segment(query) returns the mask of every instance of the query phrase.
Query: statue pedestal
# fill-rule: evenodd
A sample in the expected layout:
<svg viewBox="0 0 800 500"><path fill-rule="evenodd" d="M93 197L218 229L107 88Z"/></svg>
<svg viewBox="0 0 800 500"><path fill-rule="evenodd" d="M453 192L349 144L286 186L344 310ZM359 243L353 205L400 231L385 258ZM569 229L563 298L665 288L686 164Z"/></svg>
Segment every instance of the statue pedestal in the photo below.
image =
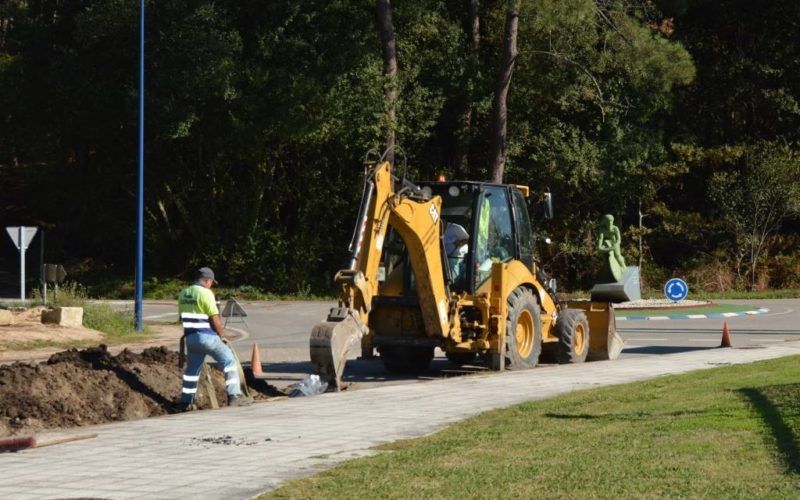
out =
<svg viewBox="0 0 800 500"><path fill-rule="evenodd" d="M638 266L628 266L619 282L604 283L596 284L591 291L591 300L601 302L610 302L617 303L629 301L641 300L640 276Z"/></svg>

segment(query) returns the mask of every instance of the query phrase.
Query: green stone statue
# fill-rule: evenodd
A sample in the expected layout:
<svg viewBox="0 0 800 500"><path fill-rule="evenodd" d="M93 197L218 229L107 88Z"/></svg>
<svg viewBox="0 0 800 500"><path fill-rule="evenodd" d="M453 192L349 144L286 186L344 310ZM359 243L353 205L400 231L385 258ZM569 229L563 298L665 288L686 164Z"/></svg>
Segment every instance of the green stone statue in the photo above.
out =
<svg viewBox="0 0 800 500"><path fill-rule="evenodd" d="M607 266L601 274L601 277L617 282L621 280L626 269L626 264L620 250L621 242L621 235L619 230L613 223L614 219L612 215L606 214L601 219L599 226L599 235L597 245L600 256L607 260Z"/></svg>

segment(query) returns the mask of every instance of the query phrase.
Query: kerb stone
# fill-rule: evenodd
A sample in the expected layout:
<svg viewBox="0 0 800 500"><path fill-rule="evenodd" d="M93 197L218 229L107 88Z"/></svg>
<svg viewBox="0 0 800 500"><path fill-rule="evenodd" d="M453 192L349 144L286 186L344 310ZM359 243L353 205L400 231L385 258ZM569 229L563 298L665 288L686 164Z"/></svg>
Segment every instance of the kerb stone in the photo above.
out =
<svg viewBox="0 0 800 500"><path fill-rule="evenodd" d="M83 318L83 308L79 307L57 307L50 310L43 310L41 316L41 322L45 324L56 324L65 327L81 327Z"/></svg>

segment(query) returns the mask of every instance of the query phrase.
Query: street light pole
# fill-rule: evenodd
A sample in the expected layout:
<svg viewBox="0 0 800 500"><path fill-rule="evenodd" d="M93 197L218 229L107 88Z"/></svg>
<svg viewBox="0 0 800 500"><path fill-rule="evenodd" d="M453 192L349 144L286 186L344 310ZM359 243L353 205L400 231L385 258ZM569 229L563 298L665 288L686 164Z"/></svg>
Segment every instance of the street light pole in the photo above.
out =
<svg viewBox="0 0 800 500"><path fill-rule="evenodd" d="M142 316L143 256L143 216L144 194L144 77L145 69L144 65L145 7L145 0L140 0L140 61L139 84L139 153L138 176L137 211L137 230L135 288L135 329L139 332L143 331Z"/></svg>

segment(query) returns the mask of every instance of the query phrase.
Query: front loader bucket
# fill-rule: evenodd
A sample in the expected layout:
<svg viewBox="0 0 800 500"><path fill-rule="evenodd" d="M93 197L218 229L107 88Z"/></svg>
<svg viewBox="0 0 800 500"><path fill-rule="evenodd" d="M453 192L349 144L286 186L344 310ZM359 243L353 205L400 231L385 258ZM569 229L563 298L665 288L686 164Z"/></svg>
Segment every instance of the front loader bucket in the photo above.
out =
<svg viewBox="0 0 800 500"><path fill-rule="evenodd" d="M616 331L615 315L612 303L584 301L568 301L568 307L583 310L587 317L589 323L590 339L589 352L586 361L613 360L618 358L624 346L624 342Z"/></svg>
<svg viewBox="0 0 800 500"><path fill-rule="evenodd" d="M352 309L342 308L332 308L326 321L318 324L313 328L310 339L310 357L312 365L312 371L329 384L329 387L337 391L341 389L341 380L349 351L354 348L360 348L360 340L368 330L366 326L360 319L358 313Z"/></svg>

